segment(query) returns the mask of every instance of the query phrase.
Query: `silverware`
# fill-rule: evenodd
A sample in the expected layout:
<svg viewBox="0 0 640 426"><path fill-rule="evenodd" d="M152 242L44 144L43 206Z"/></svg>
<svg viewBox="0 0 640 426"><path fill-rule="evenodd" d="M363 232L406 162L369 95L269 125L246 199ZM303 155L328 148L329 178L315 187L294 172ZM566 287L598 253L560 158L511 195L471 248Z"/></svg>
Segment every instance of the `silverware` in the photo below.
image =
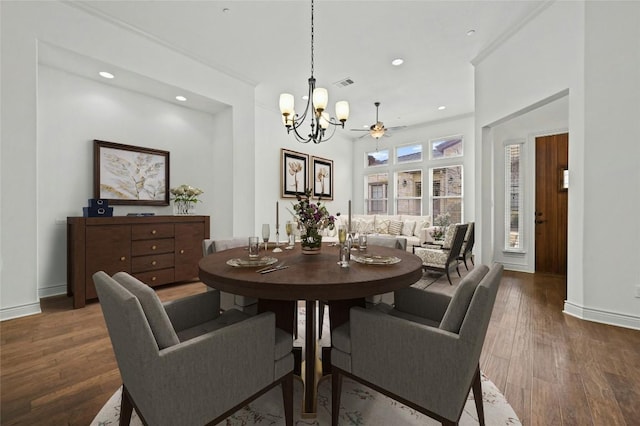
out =
<svg viewBox="0 0 640 426"><path fill-rule="evenodd" d="M281 266L284 265L284 261L278 264L274 266L275 265L269 265L265 267L261 268L257 270L256 271L256 272L260 272L265 271L269 269L273 269Z"/></svg>
<svg viewBox="0 0 640 426"><path fill-rule="evenodd" d="M280 270L285 269L289 267L290 266L286 265L284 266L280 266L265 270L260 272L260 274L264 274Z"/></svg>

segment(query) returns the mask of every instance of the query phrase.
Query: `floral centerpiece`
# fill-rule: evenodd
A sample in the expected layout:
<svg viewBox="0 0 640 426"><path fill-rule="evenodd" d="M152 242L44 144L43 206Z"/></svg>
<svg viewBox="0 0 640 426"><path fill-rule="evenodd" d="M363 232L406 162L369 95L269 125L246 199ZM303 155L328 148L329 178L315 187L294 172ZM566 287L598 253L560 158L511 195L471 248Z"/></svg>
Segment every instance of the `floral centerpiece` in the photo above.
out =
<svg viewBox="0 0 640 426"><path fill-rule="evenodd" d="M439 240L444 238L446 231L447 227L451 224L451 217L449 212L440 214L434 218L434 224L435 228L433 234L434 239Z"/></svg>
<svg viewBox="0 0 640 426"><path fill-rule="evenodd" d="M198 196L204 192L201 189L193 187L189 185L184 184L170 190L173 197L175 213L181 215L193 214L194 212L195 203L199 202Z"/></svg>
<svg viewBox="0 0 640 426"><path fill-rule="evenodd" d="M303 195L297 195L298 202L293 206L298 226L301 231L301 243L303 252L316 252L320 250L322 239L320 232L327 228L331 230L334 229L335 217L329 213L325 206L322 204L320 199L314 203L311 199L311 189L306 189Z"/></svg>

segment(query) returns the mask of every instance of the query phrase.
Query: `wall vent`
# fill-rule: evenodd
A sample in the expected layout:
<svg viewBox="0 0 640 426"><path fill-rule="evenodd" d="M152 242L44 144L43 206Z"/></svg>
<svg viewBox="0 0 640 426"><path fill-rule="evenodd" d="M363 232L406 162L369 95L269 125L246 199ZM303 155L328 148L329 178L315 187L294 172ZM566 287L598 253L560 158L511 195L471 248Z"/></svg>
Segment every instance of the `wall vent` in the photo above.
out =
<svg viewBox="0 0 640 426"><path fill-rule="evenodd" d="M345 87L354 84L354 82L351 78L347 77L334 83L334 85L341 88L341 87Z"/></svg>

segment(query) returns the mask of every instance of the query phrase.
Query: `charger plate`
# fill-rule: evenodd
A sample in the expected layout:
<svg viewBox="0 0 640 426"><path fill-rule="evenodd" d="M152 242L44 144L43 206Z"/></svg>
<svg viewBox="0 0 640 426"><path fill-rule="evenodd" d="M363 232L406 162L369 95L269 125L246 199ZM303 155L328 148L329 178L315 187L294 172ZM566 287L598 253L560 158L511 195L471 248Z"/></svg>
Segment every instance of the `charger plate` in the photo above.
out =
<svg viewBox="0 0 640 426"><path fill-rule="evenodd" d="M276 258L264 256L256 259L238 258L234 258L227 261L227 265L234 267L253 267L268 266L273 264L277 262Z"/></svg>
<svg viewBox="0 0 640 426"><path fill-rule="evenodd" d="M359 263L365 264L378 265L390 265L398 263L402 260L398 257L392 256L385 256L362 254L352 254L351 256L353 260Z"/></svg>

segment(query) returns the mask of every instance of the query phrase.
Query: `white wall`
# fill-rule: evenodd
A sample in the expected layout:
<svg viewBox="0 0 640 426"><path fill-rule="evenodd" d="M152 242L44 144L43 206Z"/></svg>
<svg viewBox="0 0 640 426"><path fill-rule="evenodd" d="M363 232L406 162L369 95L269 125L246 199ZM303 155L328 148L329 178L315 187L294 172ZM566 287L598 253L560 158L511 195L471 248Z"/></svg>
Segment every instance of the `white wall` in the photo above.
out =
<svg viewBox="0 0 640 426"><path fill-rule="evenodd" d="M211 171L219 167L224 177L207 184L211 189L206 192L233 203L222 205L204 196L203 212L213 208L227 208L222 216L226 223L231 223L235 233L249 232L254 223L254 167L238 167L254 160L254 88L234 78L205 66L147 38L88 14L66 3L52 2L1 2L1 73L2 95L0 170L1 193L0 218L1 229L0 244L0 318L4 319L39 312L38 283L46 287L60 285L60 269L51 266L62 259L58 253L53 260L47 250L61 239L60 225L55 225L55 219L78 210L92 194L81 191L92 178L92 167L85 162L82 151L56 153L80 170L76 178L83 184L73 183L78 192L68 197L73 204L50 212L48 201L54 198L47 184L40 181L42 160L47 154L38 150L50 148L48 136L39 132L39 113L50 110L55 106L41 108L38 102L47 100L45 93L53 88L38 87L38 42L42 41L150 78L229 105L233 111L221 114L213 121L216 128L209 139L219 139L230 146L215 151L208 167L198 169L185 166L192 159L177 153L182 141L173 141L170 150L176 158L176 170L172 170L172 179L196 184L219 176ZM111 133L115 142L140 144L141 127L131 125L132 120L112 123ZM74 137L81 137L66 127L81 126L75 116L70 120L67 114L66 121L47 124L47 129L59 125L58 134L73 133ZM138 98L135 102L158 112L161 108ZM49 273L56 275L52 283L39 275ZM159 118L149 116L144 119L149 125ZM207 135L199 135L197 143L204 144ZM45 239L47 247L39 247L40 238ZM169 107L164 112L170 115L177 112ZM98 135L82 135L85 141ZM64 252L64 246L55 246L56 250ZM40 227L44 226L43 235L39 235ZM153 140L146 145L157 146Z"/></svg>
<svg viewBox="0 0 640 426"><path fill-rule="evenodd" d="M503 264L506 269L528 272L535 272L535 240L534 236L535 184L535 137L545 135L563 133L568 131L568 96L562 98L508 121L493 128L494 156L494 181L493 188L495 195L495 209L494 213L495 233L494 260ZM505 164L504 148L507 143L523 142L521 158L520 172L523 178L523 191L524 195L521 220L523 224L523 234L520 239L523 245L521 253L504 250L505 232Z"/></svg>
<svg viewBox="0 0 640 426"><path fill-rule="evenodd" d="M364 175L380 172L388 172L390 181L389 190L389 205L393 206L394 188L392 182L394 173L399 170L412 170L421 169L423 174L423 203L422 207L423 215L431 215L429 203L429 169L436 166L463 165L463 184L464 208L463 217L465 221L472 221L475 217L474 211L475 203L475 140L472 114L471 115L415 126L392 133L390 137L383 137L378 142L378 149L389 149L389 166L380 166L373 168L366 168L366 159L367 153L376 151L376 141L368 135L364 137L355 139L352 164L353 172L354 213L361 214L365 212ZM442 159L437 161L429 160L430 140L453 135L463 135L463 157ZM393 163L394 150L396 146L422 144L423 148L423 163L409 163L398 165ZM394 213L394 206L390 208L390 212Z"/></svg>
<svg viewBox="0 0 640 426"><path fill-rule="evenodd" d="M637 189L640 182L638 168L640 130L638 123L640 51L636 42L640 39L640 2L554 2L504 43L476 64L476 134L483 145L476 164L481 177L476 184L477 191L490 190L492 183L484 171L493 167L491 151L484 148L493 145L492 134L487 128L528 107L567 89L569 93L569 165L570 169L567 294L565 312L587 319L640 329L640 299L633 298L633 288L639 281L636 265L640 255L638 245L632 243L640 234L636 217L640 194ZM494 227L492 223L494 199L478 198L476 204L480 225L478 254L483 263L492 260ZM616 186L616 192L626 196L621 208L616 208L609 196L613 180ZM602 247L603 237L610 241L622 242L614 251ZM616 223L615 231L608 231L610 223ZM609 142L616 141L614 150Z"/></svg>
<svg viewBox="0 0 640 426"><path fill-rule="evenodd" d="M40 296L66 293L66 216L82 216L82 208L93 195L93 139L97 139L170 151L170 186L174 187L186 183L205 190L197 209L198 214L217 216L219 211L214 192L214 179L201 171L210 169L214 159L214 145L224 145L223 141L214 139L214 116L136 93L76 76L47 66L39 66L38 71L37 203L38 207L37 247L38 257L38 288ZM113 214L119 216L132 212L152 212L156 214L172 214L172 207L116 206Z"/></svg>
<svg viewBox="0 0 640 426"><path fill-rule="evenodd" d="M317 144L311 143L303 144L296 141L293 135L288 135L282 123L282 119L277 106L277 99L273 99L273 105L257 105L256 110L256 151L255 176L256 194L255 215L256 219L253 234L261 236L261 224L266 223L270 224L271 230L271 239L275 241L275 215L276 201L279 201L280 229L280 240L286 240L284 225L292 217L289 211L293 211L292 202L296 202L295 198L281 198L280 163L281 148L295 151L313 156L325 158L333 161L334 185L334 201L326 201L326 207L331 214L346 214L348 207L348 201L352 196L351 184L352 180L351 160L352 156L352 142L344 137L347 131L339 128L330 140Z"/></svg>

